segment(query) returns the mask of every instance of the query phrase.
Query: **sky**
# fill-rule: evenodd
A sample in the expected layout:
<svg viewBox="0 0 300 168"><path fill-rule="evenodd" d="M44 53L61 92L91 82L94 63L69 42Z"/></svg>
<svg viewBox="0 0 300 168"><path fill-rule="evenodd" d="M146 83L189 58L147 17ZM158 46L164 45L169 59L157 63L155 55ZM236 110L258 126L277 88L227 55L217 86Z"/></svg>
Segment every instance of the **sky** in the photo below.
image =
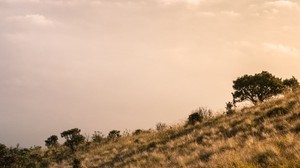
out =
<svg viewBox="0 0 300 168"><path fill-rule="evenodd" d="M44 145L44 140L54 134L59 136L61 132L73 128L80 128L83 134L90 135L95 131L101 131L106 134L111 130L129 130L154 128L158 122L173 124L185 121L189 114L199 107L207 107L219 112L225 109L225 102L231 101L232 81L241 75L258 73L264 70L283 78L295 77L300 79L300 2L293 0L149 0L0 0L0 142L12 147L18 143L22 146Z"/></svg>

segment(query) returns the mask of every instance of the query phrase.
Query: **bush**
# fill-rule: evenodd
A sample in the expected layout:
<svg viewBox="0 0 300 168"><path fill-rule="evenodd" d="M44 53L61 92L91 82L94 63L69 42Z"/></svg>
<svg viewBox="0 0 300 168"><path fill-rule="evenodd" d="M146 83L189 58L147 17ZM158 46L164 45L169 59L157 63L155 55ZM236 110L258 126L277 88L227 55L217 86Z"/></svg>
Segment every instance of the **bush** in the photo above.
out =
<svg viewBox="0 0 300 168"><path fill-rule="evenodd" d="M115 139L121 137L120 133L121 132L117 130L113 130L111 131L110 131L108 135L108 139Z"/></svg>
<svg viewBox="0 0 300 168"><path fill-rule="evenodd" d="M50 136L46 141L45 139L45 146L49 147L47 148L58 146L58 137L55 135Z"/></svg>
<svg viewBox="0 0 300 168"><path fill-rule="evenodd" d="M275 117L288 114L289 111L286 109L282 107L276 107L278 108L274 108L267 112L266 115L268 117Z"/></svg>
<svg viewBox="0 0 300 168"><path fill-rule="evenodd" d="M92 136L92 141L94 142L98 142L98 143L102 141L104 139L104 135L101 133L103 132L97 131L96 130Z"/></svg>
<svg viewBox="0 0 300 168"><path fill-rule="evenodd" d="M167 128L167 124L163 123L159 122L161 123L157 123L156 125L156 129L157 131L161 131Z"/></svg>
<svg viewBox="0 0 300 168"><path fill-rule="evenodd" d="M202 107L198 108L200 109L194 111L193 113L189 115L188 119L188 123L189 125L193 125L199 122L201 122L205 119L210 118L212 115L212 111L210 109Z"/></svg>
<svg viewBox="0 0 300 168"><path fill-rule="evenodd" d="M134 131L133 134L134 135L138 135L144 132L142 131L144 130L138 129Z"/></svg>

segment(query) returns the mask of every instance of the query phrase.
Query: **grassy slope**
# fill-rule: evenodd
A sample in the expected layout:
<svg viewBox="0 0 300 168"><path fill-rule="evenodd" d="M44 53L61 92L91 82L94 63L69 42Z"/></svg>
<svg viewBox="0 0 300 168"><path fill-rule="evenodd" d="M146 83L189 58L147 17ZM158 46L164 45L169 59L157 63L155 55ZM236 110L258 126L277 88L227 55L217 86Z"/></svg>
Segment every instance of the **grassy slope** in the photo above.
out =
<svg viewBox="0 0 300 168"><path fill-rule="evenodd" d="M77 152L76 155L81 158L83 167L186 167L300 167L300 93L291 93L282 98L275 99L253 107L245 108L230 116L218 116L207 120L202 123L192 126L174 126L158 132L156 131L142 133L138 135L132 135L124 136L114 141L98 143L92 143L88 152ZM70 167L70 162L65 162L58 165L53 163L52 167Z"/></svg>

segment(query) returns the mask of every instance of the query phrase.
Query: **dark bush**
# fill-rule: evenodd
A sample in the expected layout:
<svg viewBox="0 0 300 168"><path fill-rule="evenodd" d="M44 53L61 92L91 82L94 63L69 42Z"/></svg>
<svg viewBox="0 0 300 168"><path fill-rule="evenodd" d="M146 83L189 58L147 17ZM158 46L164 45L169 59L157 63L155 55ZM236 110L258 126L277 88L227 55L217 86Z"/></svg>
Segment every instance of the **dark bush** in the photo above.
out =
<svg viewBox="0 0 300 168"><path fill-rule="evenodd" d="M274 108L267 112L266 115L268 117L274 117L283 115L288 114L289 111L286 109L282 107L277 107L279 108Z"/></svg>
<svg viewBox="0 0 300 168"><path fill-rule="evenodd" d="M47 148L58 146L58 137L55 135L50 136L46 141L45 139L45 146L49 147Z"/></svg>
<svg viewBox="0 0 300 168"><path fill-rule="evenodd" d="M138 135L144 132L142 131L144 130L138 129L134 131L133 134L134 135Z"/></svg>
<svg viewBox="0 0 300 168"><path fill-rule="evenodd" d="M120 131L117 130L114 130L110 131L108 135L108 139L116 139L122 136L120 134Z"/></svg>
<svg viewBox="0 0 300 168"><path fill-rule="evenodd" d="M299 133L300 133L300 123L298 123L293 129L294 132Z"/></svg>
<svg viewBox="0 0 300 168"><path fill-rule="evenodd" d="M201 122L205 119L210 118L212 115L212 111L210 109L201 107L199 109L194 111L193 113L189 115L188 120L188 122L186 122L190 125L193 125L199 122Z"/></svg>

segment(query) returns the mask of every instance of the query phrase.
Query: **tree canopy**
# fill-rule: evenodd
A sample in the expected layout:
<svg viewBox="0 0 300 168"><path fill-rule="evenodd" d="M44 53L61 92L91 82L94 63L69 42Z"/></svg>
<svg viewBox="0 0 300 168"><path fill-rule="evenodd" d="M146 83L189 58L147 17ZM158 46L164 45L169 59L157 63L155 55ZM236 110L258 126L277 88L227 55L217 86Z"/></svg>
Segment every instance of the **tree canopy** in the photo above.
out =
<svg viewBox="0 0 300 168"><path fill-rule="evenodd" d="M281 79L281 78L276 77L270 73L266 71L262 71L261 73L258 73L254 75L245 75L241 77L240 77L233 81L233 89L235 90L232 94L234 103L239 102L245 101L246 100L250 101L254 104L256 104L265 100L268 99L273 96L281 93L284 91L285 87Z"/></svg>
<svg viewBox="0 0 300 168"><path fill-rule="evenodd" d="M81 130L77 128L73 128L73 129L68 130L61 133L61 137L66 139L65 143L64 144L69 147L70 147L72 151L75 151L75 147L80 144L84 142L85 138L84 136L80 134Z"/></svg>

